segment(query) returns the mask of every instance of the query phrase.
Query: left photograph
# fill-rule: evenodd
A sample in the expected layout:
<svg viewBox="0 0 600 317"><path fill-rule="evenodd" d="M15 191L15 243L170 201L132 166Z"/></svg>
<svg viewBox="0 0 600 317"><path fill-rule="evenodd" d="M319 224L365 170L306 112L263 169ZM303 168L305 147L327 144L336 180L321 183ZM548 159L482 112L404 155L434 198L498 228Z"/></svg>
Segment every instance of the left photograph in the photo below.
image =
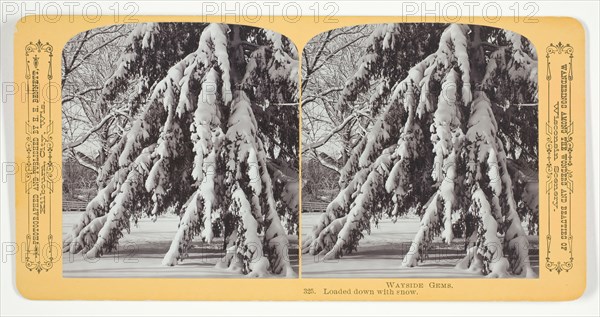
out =
<svg viewBox="0 0 600 317"><path fill-rule="evenodd" d="M298 270L299 129L298 96L298 54L294 45L283 35L264 29L239 25L196 23L142 23L104 26L78 34L67 43L62 53L62 106L63 276L79 278L151 277L222 278L257 277L296 278Z"/></svg>

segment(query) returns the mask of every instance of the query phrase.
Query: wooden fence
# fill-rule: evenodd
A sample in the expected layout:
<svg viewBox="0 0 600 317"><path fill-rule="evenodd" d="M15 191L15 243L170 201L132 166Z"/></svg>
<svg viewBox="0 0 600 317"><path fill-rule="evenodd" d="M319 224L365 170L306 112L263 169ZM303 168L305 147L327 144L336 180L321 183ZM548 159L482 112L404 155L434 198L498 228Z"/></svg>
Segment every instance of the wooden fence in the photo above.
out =
<svg viewBox="0 0 600 317"><path fill-rule="evenodd" d="M86 210L86 207L88 203L83 201L63 201L63 212L82 212Z"/></svg>
<svg viewBox="0 0 600 317"><path fill-rule="evenodd" d="M302 204L302 211L305 212L325 212L328 205L328 203L323 202L319 202L303 201Z"/></svg>

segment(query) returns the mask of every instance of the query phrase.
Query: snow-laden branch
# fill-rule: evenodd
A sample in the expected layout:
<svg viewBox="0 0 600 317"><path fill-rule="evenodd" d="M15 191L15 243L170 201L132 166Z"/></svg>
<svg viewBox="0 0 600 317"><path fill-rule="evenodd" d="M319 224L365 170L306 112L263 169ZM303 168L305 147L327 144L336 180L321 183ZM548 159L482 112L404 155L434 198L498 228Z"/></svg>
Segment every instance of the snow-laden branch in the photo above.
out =
<svg viewBox="0 0 600 317"><path fill-rule="evenodd" d="M391 94L384 111L367 135L356 145L341 173L340 182L341 190L304 241L302 251L314 254L325 254L326 259L341 256L355 250L364 231L370 232L370 221L375 220L384 212L393 217L415 208L423 214L420 227L413 241L411 252L403 259L403 266L409 267L424 259L433 239L439 235L448 244L453 240L452 215L457 212L469 212L476 220L461 220L466 227L472 225L475 229L466 236L477 240L475 250L470 249L469 258L460 264L475 262L472 267L491 277L505 277L508 273L533 275L529 262L526 237L517 213L512 184L506 165L506 153L498 132L498 124L486 93L471 86L472 82L479 83L486 73L494 84L501 69L517 70L515 79L534 79L535 70L526 45L521 38L510 34L506 37L512 42L511 55L506 48L488 54L482 49L475 51L469 41L475 41L467 25L450 24L440 35L437 50L428 55L420 51L422 60L412 67L405 78L395 78L382 88L391 87ZM354 76L347 84L338 104L343 107L365 91L374 69L389 67L386 55L384 59L377 48L366 52ZM383 25L376 30L373 37L381 40L383 49L395 47L399 36L406 36L394 25ZM397 141L393 149L389 146L393 141ZM499 233L504 235L504 240L499 239ZM423 144L429 138L432 144ZM303 151L312 149L310 144Z"/></svg>
<svg viewBox="0 0 600 317"><path fill-rule="evenodd" d="M87 141L91 135L92 135L98 131L102 128L116 116L113 112L102 119L98 124L93 127L84 135L78 139L63 146L63 152L70 149L75 148L81 145Z"/></svg>
<svg viewBox="0 0 600 317"><path fill-rule="evenodd" d="M88 157L84 154L80 152L75 150L74 148L70 148L72 155L77 161L79 164L88 169L92 171L96 174L98 173L98 167L97 167L93 164L93 160Z"/></svg>
<svg viewBox="0 0 600 317"><path fill-rule="evenodd" d="M358 117L358 113L354 113L350 115L345 119L345 120L333 129L325 136L318 141L307 145L303 147L302 152L304 153L318 148L324 145L336 134L343 129L347 125L352 122Z"/></svg>
<svg viewBox="0 0 600 317"><path fill-rule="evenodd" d="M329 162L325 159L323 159L320 155L316 150L317 149L312 149L312 153L313 153L315 157L321 165L335 172L339 175L340 173L340 168L334 164L330 162Z"/></svg>

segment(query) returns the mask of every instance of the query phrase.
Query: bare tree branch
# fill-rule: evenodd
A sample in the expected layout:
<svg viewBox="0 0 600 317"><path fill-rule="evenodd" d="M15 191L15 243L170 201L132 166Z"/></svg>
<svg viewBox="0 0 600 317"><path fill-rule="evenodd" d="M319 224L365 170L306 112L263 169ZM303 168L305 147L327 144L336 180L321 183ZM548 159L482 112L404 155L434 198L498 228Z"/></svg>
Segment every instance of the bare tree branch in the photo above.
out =
<svg viewBox="0 0 600 317"><path fill-rule="evenodd" d="M79 91L72 95L69 95L63 96L62 103L63 104L65 103L73 100L79 96L81 96L93 91L98 91L103 89L102 85L97 87L91 87L82 91Z"/></svg>
<svg viewBox="0 0 600 317"><path fill-rule="evenodd" d="M354 113L349 116L340 124L332 130L324 137L320 140L316 142L303 146L302 152L304 153L308 151L313 150L322 146L328 142L334 135L340 131L348 124L353 121L357 118L357 115L358 114Z"/></svg>
<svg viewBox="0 0 600 317"><path fill-rule="evenodd" d="M89 137L97 131L101 129L102 127L113 119L114 119L115 115L116 114L112 113L107 116L99 123L91 129L83 136L77 140L73 142L71 142L67 144L63 147L63 152L70 149L75 148L81 145L85 142L86 142Z"/></svg>

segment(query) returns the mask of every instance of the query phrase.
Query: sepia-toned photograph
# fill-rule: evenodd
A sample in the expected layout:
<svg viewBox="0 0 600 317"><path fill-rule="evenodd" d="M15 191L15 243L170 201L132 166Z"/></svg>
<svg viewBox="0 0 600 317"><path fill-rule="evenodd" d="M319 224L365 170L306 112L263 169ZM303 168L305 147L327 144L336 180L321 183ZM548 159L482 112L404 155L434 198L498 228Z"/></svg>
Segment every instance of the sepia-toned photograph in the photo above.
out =
<svg viewBox="0 0 600 317"><path fill-rule="evenodd" d="M90 311L88 301L105 301L99 311L106 315L133 312L143 315L234 313L352 315L393 314L450 316L518 311L525 316L591 314L598 309L597 266L598 225L594 189L599 126L593 120L599 109L595 55L599 28L597 5L528 2L436 3L375 2L364 5L357 2L187 2L183 5L158 2L94 3L58 2L21 5L7 2L2 30L3 123L2 240L2 279L1 315L72 314ZM148 304L129 307L138 300ZM249 305L227 304L248 301Z"/></svg>
<svg viewBox="0 0 600 317"><path fill-rule="evenodd" d="M261 28L213 23L140 23L104 26L80 33L65 44L62 55L63 252L63 277L148 277L228 278L251 277L297 277L298 268L299 144L299 62L296 47L284 35Z"/></svg>
<svg viewBox="0 0 600 317"><path fill-rule="evenodd" d="M536 49L528 39L509 30L477 25L453 24L401 23L397 24L358 25L334 29L314 37L304 48L302 58L302 276L306 278L449 278L508 277L536 278L539 274L538 136L538 60Z"/></svg>

